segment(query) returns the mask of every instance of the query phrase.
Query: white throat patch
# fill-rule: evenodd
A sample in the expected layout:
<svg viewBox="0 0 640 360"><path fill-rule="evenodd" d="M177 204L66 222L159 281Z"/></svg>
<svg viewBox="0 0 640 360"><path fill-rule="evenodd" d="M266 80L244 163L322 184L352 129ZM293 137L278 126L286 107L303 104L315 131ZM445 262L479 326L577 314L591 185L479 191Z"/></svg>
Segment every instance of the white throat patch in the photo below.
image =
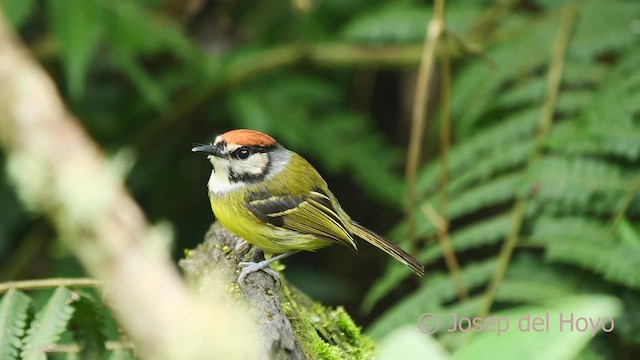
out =
<svg viewBox="0 0 640 360"><path fill-rule="evenodd" d="M207 184L209 191L214 194L219 194L238 189L246 185L246 183L242 182L231 182L229 176L228 163L224 160L210 155L208 157L212 164L213 168L211 175Z"/></svg>

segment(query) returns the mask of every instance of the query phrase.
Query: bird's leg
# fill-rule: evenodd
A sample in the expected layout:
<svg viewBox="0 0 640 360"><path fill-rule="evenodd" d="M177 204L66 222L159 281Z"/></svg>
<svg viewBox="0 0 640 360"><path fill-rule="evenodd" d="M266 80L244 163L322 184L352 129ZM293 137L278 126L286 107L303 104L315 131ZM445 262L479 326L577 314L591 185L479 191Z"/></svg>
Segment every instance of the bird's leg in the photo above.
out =
<svg viewBox="0 0 640 360"><path fill-rule="evenodd" d="M235 249L234 247L235 252L239 252L246 248L248 244L247 240L241 239L236 243Z"/></svg>
<svg viewBox="0 0 640 360"><path fill-rule="evenodd" d="M240 262L238 265L243 268L238 278L238 284L243 285L245 277L251 273L261 270L269 274L277 280L275 281L280 281L280 277L278 273L274 270L269 267L273 262L283 259L289 256L299 252L301 250L294 250L296 251L291 251L274 256L269 259L258 262Z"/></svg>

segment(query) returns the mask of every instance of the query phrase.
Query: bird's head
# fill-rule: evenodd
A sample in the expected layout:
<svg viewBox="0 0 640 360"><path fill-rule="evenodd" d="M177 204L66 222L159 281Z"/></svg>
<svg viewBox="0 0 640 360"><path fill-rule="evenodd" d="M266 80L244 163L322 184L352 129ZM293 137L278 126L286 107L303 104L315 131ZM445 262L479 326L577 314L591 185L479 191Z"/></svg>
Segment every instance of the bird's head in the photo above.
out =
<svg viewBox="0 0 640 360"><path fill-rule="evenodd" d="M193 147L191 151L205 153L213 166L212 175L208 185L211 192L222 192L234 189L249 184L258 182L276 174L285 168L291 157L291 153L270 136L255 130L239 129L229 131L216 137L212 143Z"/></svg>

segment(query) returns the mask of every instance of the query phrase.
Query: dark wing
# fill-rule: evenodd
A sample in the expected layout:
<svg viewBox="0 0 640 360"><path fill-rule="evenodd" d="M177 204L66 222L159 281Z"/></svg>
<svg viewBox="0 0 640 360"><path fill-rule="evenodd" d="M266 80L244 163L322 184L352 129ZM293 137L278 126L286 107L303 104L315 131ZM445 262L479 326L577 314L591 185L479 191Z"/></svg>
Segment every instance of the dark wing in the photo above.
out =
<svg viewBox="0 0 640 360"><path fill-rule="evenodd" d="M301 196L287 195L271 195L266 192L258 192L251 195L246 205L247 209L259 219L274 226L304 234L311 234L349 247L356 251L356 245L343 220L333 206L330 197L320 189L315 189Z"/></svg>

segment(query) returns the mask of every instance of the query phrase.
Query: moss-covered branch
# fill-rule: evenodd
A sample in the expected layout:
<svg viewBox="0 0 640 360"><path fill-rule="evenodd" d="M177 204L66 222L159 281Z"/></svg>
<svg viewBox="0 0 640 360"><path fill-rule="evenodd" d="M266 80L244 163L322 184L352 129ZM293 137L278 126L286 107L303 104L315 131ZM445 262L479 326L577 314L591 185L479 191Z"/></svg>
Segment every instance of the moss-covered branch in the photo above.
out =
<svg viewBox="0 0 640 360"><path fill-rule="evenodd" d="M226 297L240 306L248 304L253 318L253 322L260 331L265 342L260 348L265 351L264 355L270 359L363 359L371 357L373 349L373 342L363 335L343 308L332 309L315 302L283 279L279 287L272 277L263 272L254 273L248 276L244 288L237 284L237 270L239 261L260 261L264 255L256 248L238 252L234 250L239 239L216 222L207 234L203 243L193 250L187 251L186 259L180 261L180 266L201 292L207 293L209 274L222 274L226 281Z"/></svg>

